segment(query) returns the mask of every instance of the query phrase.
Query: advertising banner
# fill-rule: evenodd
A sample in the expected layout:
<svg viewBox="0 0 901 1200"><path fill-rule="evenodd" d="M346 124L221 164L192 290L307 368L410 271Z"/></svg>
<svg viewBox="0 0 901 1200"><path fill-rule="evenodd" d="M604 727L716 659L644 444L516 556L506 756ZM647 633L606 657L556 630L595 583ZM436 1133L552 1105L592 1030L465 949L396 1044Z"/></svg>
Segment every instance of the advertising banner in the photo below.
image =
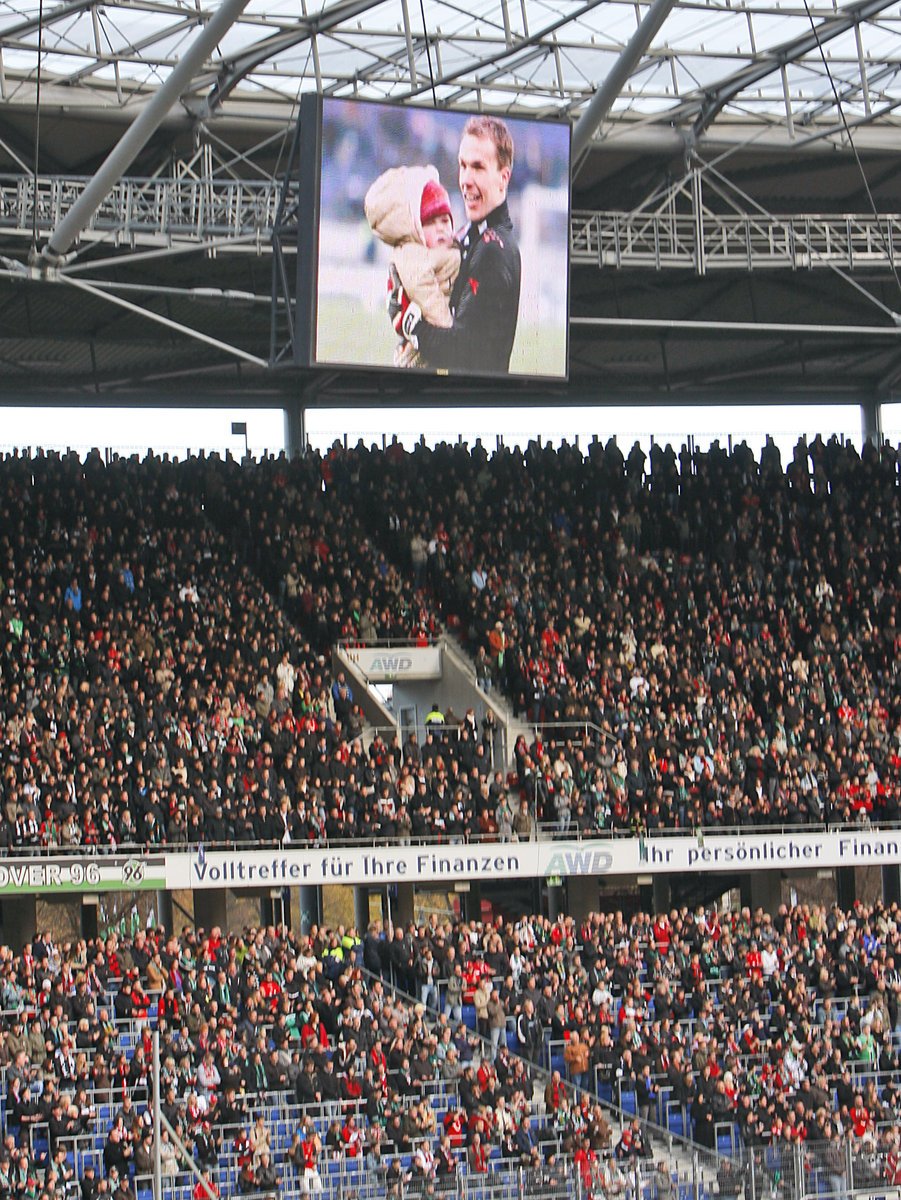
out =
<svg viewBox="0 0 901 1200"><path fill-rule="evenodd" d="M0 895L45 894L47 898L69 894L109 891L158 890L170 887L166 856L90 856L47 858L26 858L0 863Z"/></svg>
<svg viewBox="0 0 901 1200"><path fill-rule="evenodd" d="M901 836L870 830L847 834L817 833L698 837L675 837L466 844L438 846L404 846L331 849L287 848L241 854L200 850L191 857L190 880L185 886L193 888L313 885L335 883L381 885L402 882L451 884L472 879L486 881L517 877L624 876L659 873L712 872L730 873L781 869L792 870L895 863L901 861Z"/></svg>
<svg viewBox="0 0 901 1200"><path fill-rule="evenodd" d="M284 847L249 851L213 851L201 846L184 851L147 856L104 855L9 859L0 865L0 896L33 893L59 895L105 891L205 889L225 888L246 889L334 884L378 886L401 883L436 883L449 886L474 879L482 881L540 877L553 880L577 876L628 876L698 872L731 874L772 870L793 871L901 863L901 832L864 829L852 832L816 832L611 839L530 841L526 842L330 848Z"/></svg>

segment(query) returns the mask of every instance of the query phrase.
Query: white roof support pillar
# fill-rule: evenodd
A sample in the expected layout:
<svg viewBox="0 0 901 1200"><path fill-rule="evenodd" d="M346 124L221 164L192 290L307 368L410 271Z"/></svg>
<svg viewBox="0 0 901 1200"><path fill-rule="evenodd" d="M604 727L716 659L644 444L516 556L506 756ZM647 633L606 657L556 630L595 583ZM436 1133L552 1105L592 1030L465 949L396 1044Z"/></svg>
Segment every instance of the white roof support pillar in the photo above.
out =
<svg viewBox="0 0 901 1200"><path fill-rule="evenodd" d="M653 0L632 37L624 48L609 74L583 111L573 131L572 151L573 173L587 150L592 137L606 118L630 75L637 66L674 6L675 0Z"/></svg>

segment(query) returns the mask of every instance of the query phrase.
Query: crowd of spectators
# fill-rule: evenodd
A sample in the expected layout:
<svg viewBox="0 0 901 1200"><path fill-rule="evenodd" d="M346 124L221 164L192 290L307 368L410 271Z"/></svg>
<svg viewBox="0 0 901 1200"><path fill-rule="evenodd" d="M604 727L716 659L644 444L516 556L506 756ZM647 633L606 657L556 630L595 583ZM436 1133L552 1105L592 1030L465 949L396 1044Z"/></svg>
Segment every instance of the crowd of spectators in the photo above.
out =
<svg viewBox="0 0 901 1200"><path fill-rule="evenodd" d="M680 1108L688 1131L701 1148L714 1149L719 1126L733 1127L743 1161L782 1171L794 1155L836 1180L863 1161L898 1183L901 1086L895 1033L899 1028L901 910L856 905L852 911L804 905L772 914L688 909L653 915L590 914L580 925L568 917L449 921L385 930L375 921L361 939L353 928L319 929L297 936L271 926L236 935L160 929L59 946L44 932L21 950L0 949L4 1140L0 1152L0 1195L64 1197L80 1163L71 1148L85 1134L100 1136L104 1152L82 1195L111 1194L125 1200L152 1166L151 1028L161 1032L161 1113L214 1182L225 1160L237 1166L241 1191L273 1195L291 1178L291 1190L317 1191L330 1159L364 1161L391 1193L413 1179L423 1186L502 1162L561 1179L567 1168L579 1171L587 1187L613 1196L635 1158L651 1161L661 1089ZM293 1141L275 1158L270 1117L298 1104ZM620 1126L597 1096L635 1096L636 1117ZM166 1175L175 1179L185 1169L175 1142L166 1136L161 1151ZM428 1102L440 1081L448 1098L444 1109ZM471 1004L479 1039L460 1018Z"/></svg>
<svg viewBox="0 0 901 1200"><path fill-rule="evenodd" d="M578 449L356 448L243 464L214 458L80 461L75 455L6 456L0 468L0 850L232 842L303 844L328 838L532 837L537 821L564 832L898 821L901 787L898 606L901 558L898 458L890 447L863 451L819 439L799 445L785 470L772 443L757 462L747 449L622 454L614 442ZM901 1081L896 1049L901 991L901 912L860 906L717 916L713 911L467 923L366 931L149 932L59 947L45 934L22 950L0 947L4 1139L0 1152L0 1197L112 1196L125 1200L150 1164L148 1093L151 1027L163 1035L164 1114L214 1180L226 1156L239 1164L238 1190L271 1196L292 1171L310 1192L328 1158L362 1157L393 1197L407 1183L487 1170L492 1155L554 1175L567 1162L609 1196L625 1190L621 1166L652 1151L647 1124L672 1099L701 1147L715 1147L717 1126L734 1125L739 1145L779 1169L780 1154L811 1153L842 1195L850 1148L898 1184ZM366 738L351 684L331 668L332 643L432 637L446 624L469 646L483 687L501 689L542 731L518 744L510 775L492 761L493 729L472 711L416 736ZM305 1107L288 1160L274 1161L261 1098L274 1092ZM69 1149L86 1132L103 1136L102 1162L75 1179ZM633 1094L639 1118L619 1133L595 1096ZM440 1079L458 1099L444 1126L425 1099ZM166 1135L161 1148L166 1176L182 1176L179 1151ZM479 1042L460 1023L471 1004Z"/></svg>
<svg viewBox="0 0 901 1200"><path fill-rule="evenodd" d="M772 443L757 463L745 446L678 455L655 446L649 467L637 445L625 460L615 444L487 452L480 446L358 448L241 464L213 456L182 461L12 455L0 462L0 491L7 516L0 538L0 847L307 841L329 838L531 836L536 822L562 832L898 820L901 718L898 702L899 475L892 448L863 451L818 439L799 447L785 471ZM333 674L330 650L335 641L433 637L443 625L456 629L470 648L483 685L503 688L520 711L547 725L533 742L517 744L515 780L493 768L493 734L472 713L424 739L362 738L363 718L348 681Z"/></svg>
<svg viewBox="0 0 901 1200"><path fill-rule="evenodd" d="M111 1195L127 1200L148 1185L153 1159L150 1095L151 1029L161 1032L161 1112L179 1139L161 1136L162 1174L172 1181L185 1176L180 1140L214 1186L226 1161L234 1166L239 1193L270 1196L285 1190L306 1194L321 1191L328 1160L357 1160L394 1195L403 1184L434 1185L466 1166L477 1174L488 1173L489 1156L531 1167L545 1180L560 1173L556 1142L545 1147L532 1123L533 1085L529 1067L501 1046L492 1064L480 1063L478 1042L463 1025L396 994L386 956L386 981L362 972L363 947L353 930L318 930L300 938L272 927L234 936L138 931L133 940L117 937L60 946L44 931L19 953L6 946L0 952L0 998L4 1019L0 1042L4 1142L0 1152L0 1196L65 1197L80 1181L82 1196ZM294 1137L274 1162L271 1119L294 1115ZM451 1095L446 1113L428 1102L440 1080ZM427 931L414 929L409 935L423 946ZM103 1146L99 1162L90 1153L98 1138Z"/></svg>
<svg viewBox="0 0 901 1200"><path fill-rule="evenodd" d="M549 728L536 746L519 748L519 782L538 793L540 818L575 829L769 825L898 819L901 730L897 683L901 648L897 618L901 562L898 458L891 446L863 450L818 438L799 443L786 470L772 441L756 462L746 445L678 455L655 445L649 467L637 443L625 459L614 441L593 443L585 455L573 447L486 451L462 446L395 454L389 471L380 452L333 452L350 477L333 485L354 493L396 555L413 573L425 550L425 578L446 619L457 622L486 684L498 683L531 720L597 729L582 757L561 731Z"/></svg>
<svg viewBox="0 0 901 1200"><path fill-rule="evenodd" d="M901 1118L901 1081L896 1045L901 995L899 910L857 905L850 913L806 905L772 914L742 912L723 916L706 909L622 918L621 914L591 915L581 926L569 919L523 918L514 924L457 929L455 939L440 930L430 939L433 953L456 964L441 974L454 974L459 960L489 1047L491 1027L511 1019L520 1056L537 1063L547 1039L563 1054L564 1072L577 1087L633 1093L642 1119L660 1115L659 1094L662 1089L687 1112L696 1141L713 1150L717 1124L734 1122L744 1146L761 1148L776 1143L815 1145L849 1139L892 1138ZM565 1128L571 1097L556 1089L553 1075L544 1097ZM410 971L411 957L395 956Z"/></svg>
<svg viewBox="0 0 901 1200"><path fill-rule="evenodd" d="M345 837L408 837L428 831L463 837L478 830L473 798L491 786L491 819L505 778L491 771L492 719L477 724L472 713L419 741L377 736L363 745L361 712L347 679L332 670L329 648L334 638L359 636L357 593L366 590L368 610L384 555L371 556L366 574L341 588L349 557L366 553L361 528L315 487L321 467L307 462L290 467L301 487L288 485L284 460L245 468L215 459L118 461L39 455L0 462L0 490L9 517L0 536L0 847L21 852L32 848L237 842L299 844ZM289 577L273 581L256 550L262 539L247 514L256 512L257 477L277 484L306 513L304 583L299 597ZM395 570L385 568L390 595L401 591ZM230 507L235 496L245 521ZM417 781L427 778L427 800Z"/></svg>

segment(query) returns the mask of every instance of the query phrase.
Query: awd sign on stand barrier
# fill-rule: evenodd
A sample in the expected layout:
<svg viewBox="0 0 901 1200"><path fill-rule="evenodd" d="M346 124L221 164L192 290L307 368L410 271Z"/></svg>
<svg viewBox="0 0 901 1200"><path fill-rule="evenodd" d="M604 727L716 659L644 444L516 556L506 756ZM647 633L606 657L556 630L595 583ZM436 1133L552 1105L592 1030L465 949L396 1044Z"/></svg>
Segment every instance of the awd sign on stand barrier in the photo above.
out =
<svg viewBox="0 0 901 1200"><path fill-rule="evenodd" d="M442 665L441 648L436 645L425 647L391 647L344 648L344 653L369 682L392 682L400 679L409 680L437 680L442 678Z"/></svg>

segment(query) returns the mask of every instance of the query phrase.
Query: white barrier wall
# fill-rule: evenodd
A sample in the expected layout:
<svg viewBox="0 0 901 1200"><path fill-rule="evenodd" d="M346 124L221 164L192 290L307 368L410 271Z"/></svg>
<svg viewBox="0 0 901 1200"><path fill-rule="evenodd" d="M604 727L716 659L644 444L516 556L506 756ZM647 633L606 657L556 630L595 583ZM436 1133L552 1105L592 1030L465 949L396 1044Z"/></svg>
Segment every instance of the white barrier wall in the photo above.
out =
<svg viewBox="0 0 901 1200"><path fill-rule="evenodd" d="M625 876L699 872L726 873L901 864L901 831L862 830L855 832L801 832L794 834L696 836L471 844L467 845L391 846L308 849L295 847L250 851L208 851L201 846L186 852L140 855L47 856L5 860L0 866L0 895L87 893L109 891L276 887L336 883L376 886L395 883L455 883L473 879L486 882L519 877Z"/></svg>

